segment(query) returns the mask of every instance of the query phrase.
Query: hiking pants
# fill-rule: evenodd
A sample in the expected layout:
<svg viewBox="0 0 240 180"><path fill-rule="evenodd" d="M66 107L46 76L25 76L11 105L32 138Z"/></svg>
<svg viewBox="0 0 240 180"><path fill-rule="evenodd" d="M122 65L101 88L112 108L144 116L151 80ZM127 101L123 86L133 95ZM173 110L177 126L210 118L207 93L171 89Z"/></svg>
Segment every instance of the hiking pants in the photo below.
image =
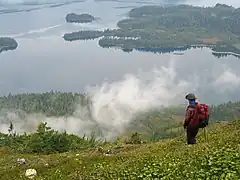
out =
<svg viewBox="0 0 240 180"><path fill-rule="evenodd" d="M187 127L187 143L190 144L196 144L196 136L198 132L199 129L195 127Z"/></svg>

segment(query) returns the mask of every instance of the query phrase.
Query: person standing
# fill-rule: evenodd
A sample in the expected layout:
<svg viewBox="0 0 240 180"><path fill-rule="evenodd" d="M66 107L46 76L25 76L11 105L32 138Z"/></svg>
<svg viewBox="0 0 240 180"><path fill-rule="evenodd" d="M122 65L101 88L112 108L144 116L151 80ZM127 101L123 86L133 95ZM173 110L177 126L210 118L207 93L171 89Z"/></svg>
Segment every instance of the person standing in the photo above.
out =
<svg viewBox="0 0 240 180"><path fill-rule="evenodd" d="M185 99L187 99L189 104L186 110L185 115L184 125L184 129L186 129L187 135L187 144L196 144L196 137L200 128L205 128L208 124L209 118L209 114L208 105L204 104L200 104L197 100L196 96L192 93L186 95Z"/></svg>

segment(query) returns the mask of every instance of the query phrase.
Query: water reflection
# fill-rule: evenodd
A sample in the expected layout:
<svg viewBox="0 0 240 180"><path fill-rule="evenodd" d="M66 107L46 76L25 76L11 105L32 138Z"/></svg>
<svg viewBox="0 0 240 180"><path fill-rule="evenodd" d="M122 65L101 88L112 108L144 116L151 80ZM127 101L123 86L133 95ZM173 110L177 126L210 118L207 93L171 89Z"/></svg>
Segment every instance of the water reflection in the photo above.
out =
<svg viewBox="0 0 240 180"><path fill-rule="evenodd" d="M200 84L196 89L204 100L205 94L210 94L207 100L216 101L216 96L221 97L222 101L233 99L235 100L237 96L237 91L240 85L238 80L240 76L239 70L240 66L239 59L233 56L229 56L220 58L216 58L209 49L205 48L186 50L183 55L171 53L164 54L141 52L134 50L125 49L126 52L115 49L100 48L97 41L83 41L67 42L63 40L62 35L66 32L70 32L82 29L94 29L113 28L118 20L124 17L128 9L124 8L114 8L121 5L110 2L103 2L93 4L81 3L75 4L48 9L43 9L35 11L10 14L4 15L0 15L0 24L6 24L0 28L0 35L11 35L17 39L19 46L17 50L1 53L0 58L0 95L11 93L28 92L38 92L54 90L67 91L83 91L87 85L101 84L105 80L111 82L121 80L125 74L136 74L140 71L150 72L155 68L160 68L168 65L170 61L174 61L176 80L183 79L193 83L193 86ZM67 13L72 12L87 12L102 19L97 22L86 25L66 24L64 18ZM226 85L232 88L226 90L225 96L220 90L222 86L226 87ZM131 3L123 4L122 2L121 6L136 6L136 3ZM103 5L108 10L103 12ZM211 95L216 95L211 100Z"/></svg>

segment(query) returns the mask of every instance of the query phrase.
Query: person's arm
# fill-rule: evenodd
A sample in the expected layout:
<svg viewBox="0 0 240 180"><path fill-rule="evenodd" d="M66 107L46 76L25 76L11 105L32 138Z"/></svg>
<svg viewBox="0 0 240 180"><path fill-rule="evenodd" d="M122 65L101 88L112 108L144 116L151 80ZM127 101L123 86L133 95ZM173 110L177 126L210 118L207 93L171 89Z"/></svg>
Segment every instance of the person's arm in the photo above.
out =
<svg viewBox="0 0 240 180"><path fill-rule="evenodd" d="M185 129L188 125L190 121L192 113L192 109L191 108L187 108L185 115L184 126Z"/></svg>

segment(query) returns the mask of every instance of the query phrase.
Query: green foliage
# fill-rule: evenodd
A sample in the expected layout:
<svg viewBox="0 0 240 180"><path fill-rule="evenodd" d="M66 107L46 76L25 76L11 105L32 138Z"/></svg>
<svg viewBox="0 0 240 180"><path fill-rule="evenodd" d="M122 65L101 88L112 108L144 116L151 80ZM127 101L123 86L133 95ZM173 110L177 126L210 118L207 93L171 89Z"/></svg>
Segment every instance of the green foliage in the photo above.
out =
<svg viewBox="0 0 240 180"><path fill-rule="evenodd" d="M13 109L16 110L22 110L27 113L41 113L47 116L66 116L71 115L75 112L76 105L84 106L88 107L86 106L90 103L88 97L81 94L73 93L65 93L57 91L50 91L52 92L40 93L26 93L14 95L10 94L7 96L0 97L0 109L5 109L9 110Z"/></svg>
<svg viewBox="0 0 240 180"><path fill-rule="evenodd" d="M142 142L141 138L141 134L137 132L133 133L129 139L124 142L127 144L141 144Z"/></svg>
<svg viewBox="0 0 240 180"><path fill-rule="evenodd" d="M61 152L65 152L69 150L70 142L67 136L66 132L62 133L59 133L53 130L51 130L51 128L46 126L46 123L41 123L38 128L36 133L32 135L30 135L30 138L26 145L29 150L26 150L33 153L42 153Z"/></svg>
<svg viewBox="0 0 240 180"><path fill-rule="evenodd" d="M12 135L0 134L1 141L0 143L0 147L9 147L12 152L29 153L42 153L46 154L55 153L59 153L66 152L72 150L86 149L94 147L101 142L96 140L94 134L89 138L83 137L82 138L72 134L68 134L65 132L60 133L60 132L54 130L47 126L47 123L40 123L37 129L36 133L17 135L16 134Z"/></svg>
<svg viewBox="0 0 240 180"><path fill-rule="evenodd" d="M197 145L191 146L186 145L185 135L182 126L185 111L185 107L177 107L161 108L152 111L139 113L132 122L127 131L130 135L126 141L112 143L96 141L94 134L90 138L82 137L53 130L44 123L39 124L36 133L17 135L14 131L14 124L10 123L9 130L9 134L0 134L0 162L2 165L0 168L0 177L3 179L24 179L23 174L28 167L34 168L38 171L38 178L43 179L134 179L224 179L239 180L240 168L240 148L239 144L240 124L239 118L240 114L240 102L230 102L222 104L210 106L211 123L207 130L207 136L206 140L201 130L197 138ZM9 95L10 96L0 98L0 105L2 109L14 108L21 109L29 113L42 112L50 115L69 115L73 114L75 105L79 103L88 107L90 101L84 95L70 93L50 92L51 93L35 94ZM13 160L22 157L26 158L28 163L27 167L23 166L16 165ZM103 154L107 149L114 153L107 156ZM214 124L214 122L224 121L227 123L222 123ZM176 137L178 138L167 140L169 137ZM147 144L141 143L147 140ZM148 143L152 141L156 143ZM76 158L76 153L79 154Z"/></svg>
<svg viewBox="0 0 240 180"><path fill-rule="evenodd" d="M35 168L38 173L37 179L93 179L107 179L105 180L120 179L170 179L178 180L185 179L197 179L201 180L210 179L217 180L221 179L238 180L240 175L240 141L239 137L240 131L239 119L228 123L221 123L213 125L207 132L208 138L206 142L202 131L197 137L198 141L196 145L185 145L185 137L181 136L177 138L169 140L164 140L154 143L137 145L126 145L122 148L112 146L110 150L120 148L120 150L117 154L113 154L109 156L96 151L74 152L47 155L47 156L40 155L36 156L32 155L22 155L20 156L26 158L29 165L27 167L15 165L13 159L19 158L20 154L2 154L0 160L1 165L0 170L0 177L3 179L10 179L15 180L24 179L23 175L26 168ZM109 150L109 147L102 147ZM79 152L79 156L75 155ZM36 158L40 159L36 162ZM48 162L48 166L44 165Z"/></svg>

